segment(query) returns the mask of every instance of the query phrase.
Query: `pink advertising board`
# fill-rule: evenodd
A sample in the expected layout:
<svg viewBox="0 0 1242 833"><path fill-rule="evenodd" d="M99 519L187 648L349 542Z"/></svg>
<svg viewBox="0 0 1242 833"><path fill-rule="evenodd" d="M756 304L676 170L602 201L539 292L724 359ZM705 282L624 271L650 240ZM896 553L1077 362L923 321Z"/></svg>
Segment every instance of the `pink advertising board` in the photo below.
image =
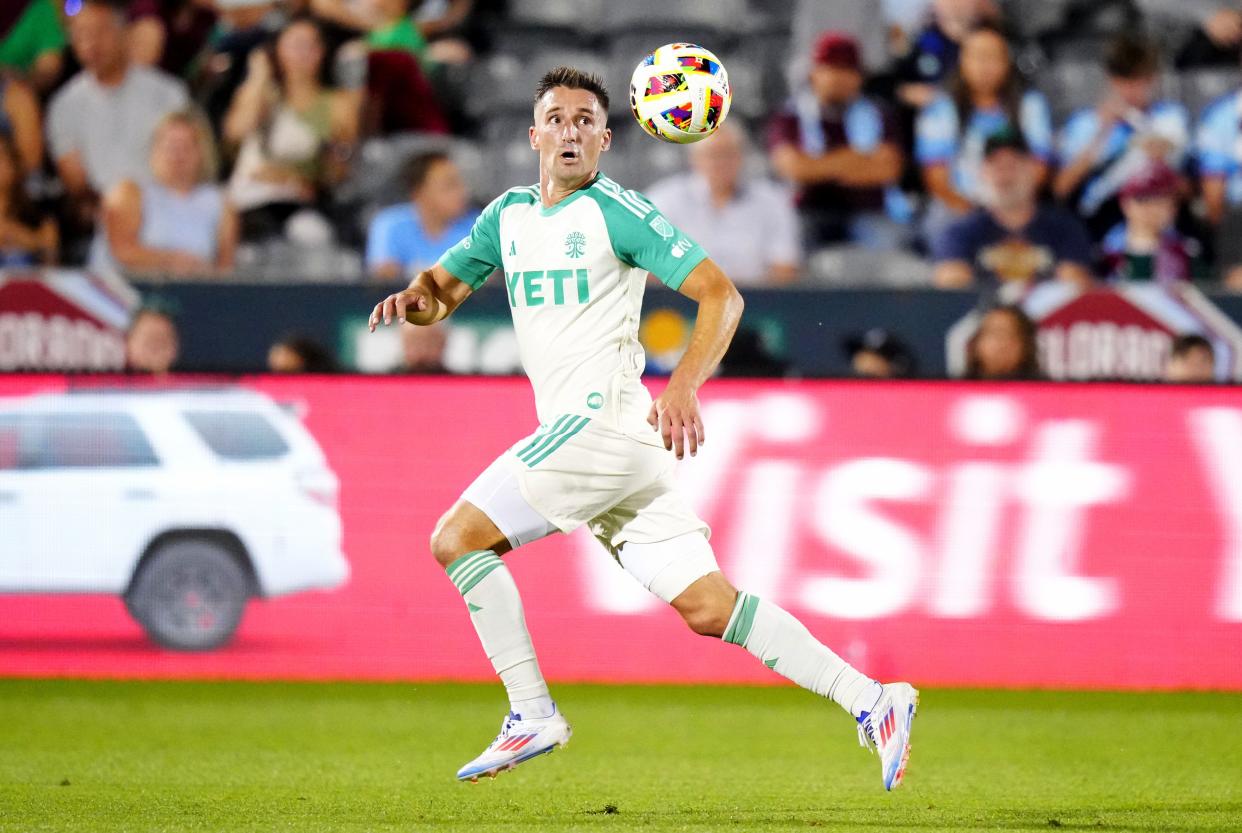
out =
<svg viewBox="0 0 1242 833"><path fill-rule="evenodd" d="M702 393L708 444L680 470L681 486L710 525L719 563L735 584L787 607L831 646L873 675L931 685L1242 689L1242 393L1234 389L1104 385L716 381ZM230 383L295 406L340 481L339 509L350 576L339 588L253 601L232 643L205 654L157 649L129 617L121 600L107 595L6 592L0 596L0 675L353 679L493 679L458 594L426 551L435 520L489 461L535 426L530 391L522 379L315 377L252 377ZM539 542L507 557L523 594L529 623L546 674L554 680L716 682L768 682L774 678L742 650L692 635L674 614L640 588L581 530ZM64 376L0 376L0 403L68 389ZM44 522L75 524L81 518L55 517Z"/></svg>

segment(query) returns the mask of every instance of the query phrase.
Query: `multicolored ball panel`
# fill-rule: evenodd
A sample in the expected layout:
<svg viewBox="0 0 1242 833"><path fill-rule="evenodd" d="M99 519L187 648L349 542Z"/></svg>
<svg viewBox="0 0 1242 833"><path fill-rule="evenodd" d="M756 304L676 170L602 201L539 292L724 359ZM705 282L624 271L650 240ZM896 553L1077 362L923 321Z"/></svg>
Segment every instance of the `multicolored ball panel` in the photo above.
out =
<svg viewBox="0 0 1242 833"><path fill-rule="evenodd" d="M712 53L696 44L676 43L663 46L644 58L633 73L630 94L631 109L644 131L661 140L676 143L689 143L701 140L714 132L727 116L732 92L723 63Z"/></svg>

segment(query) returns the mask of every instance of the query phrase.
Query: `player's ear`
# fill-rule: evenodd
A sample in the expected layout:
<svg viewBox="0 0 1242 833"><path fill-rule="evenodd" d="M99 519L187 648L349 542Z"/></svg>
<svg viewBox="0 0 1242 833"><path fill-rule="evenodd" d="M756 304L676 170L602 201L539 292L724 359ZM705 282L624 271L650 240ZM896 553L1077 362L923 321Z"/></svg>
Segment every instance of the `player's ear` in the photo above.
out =
<svg viewBox="0 0 1242 833"><path fill-rule="evenodd" d="M532 149L538 150L537 133L535 126L531 125L528 129L529 140Z"/></svg>
<svg viewBox="0 0 1242 833"><path fill-rule="evenodd" d="M601 149L603 151L609 150L611 144L612 134L611 128L606 127L603 132L603 139Z"/></svg>

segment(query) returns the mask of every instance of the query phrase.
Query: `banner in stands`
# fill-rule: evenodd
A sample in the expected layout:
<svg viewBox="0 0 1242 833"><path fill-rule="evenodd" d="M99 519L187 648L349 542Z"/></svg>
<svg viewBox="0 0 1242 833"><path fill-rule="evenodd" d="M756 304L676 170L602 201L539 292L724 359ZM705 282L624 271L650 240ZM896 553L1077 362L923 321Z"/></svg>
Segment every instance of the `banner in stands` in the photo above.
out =
<svg viewBox="0 0 1242 833"><path fill-rule="evenodd" d="M26 273L19 270L0 270L0 371L121 371L125 363L124 335L131 313L138 303L138 293L122 282L109 282L75 270L46 270Z"/></svg>
<svg viewBox="0 0 1242 833"><path fill-rule="evenodd" d="M1044 282L1027 291L1020 304L1036 325L1040 365L1047 377L1056 380L1162 380L1174 339L1181 334L1200 334L1209 339L1216 354L1216 366L1218 381L1242 381L1242 329L1199 291L1190 285L1169 287L1152 284L1129 284L1083 292L1065 282ZM980 321L981 312L975 309L950 328L947 339L949 374L960 377L965 371L967 350Z"/></svg>
<svg viewBox="0 0 1242 833"><path fill-rule="evenodd" d="M709 525L719 562L733 583L794 611L822 640L874 676L931 685L968 685L1242 689L1242 396L1230 389L929 383L763 383L721 380L702 395L708 441L700 457L681 464L680 485ZM0 532L25 543L0 547L0 673L11 675L489 680L493 677L456 590L427 552L436 520L484 465L535 426L530 391L522 380L462 378L243 378L239 390L68 392L66 378L0 376ZM673 612L649 596L583 531L534 543L509 557L544 670L552 680L772 682L775 677L741 649L692 635ZM215 650L185 653L155 646L121 598L142 555L181 535L249 550L256 581L274 596L251 601L231 641ZM162 603L192 612L188 623L211 625L212 607L180 583L203 567L193 549L180 576L137 606L158 619ZM90 443L65 432L53 452L27 434L103 425ZM234 436L222 427L231 419L247 429Z"/></svg>

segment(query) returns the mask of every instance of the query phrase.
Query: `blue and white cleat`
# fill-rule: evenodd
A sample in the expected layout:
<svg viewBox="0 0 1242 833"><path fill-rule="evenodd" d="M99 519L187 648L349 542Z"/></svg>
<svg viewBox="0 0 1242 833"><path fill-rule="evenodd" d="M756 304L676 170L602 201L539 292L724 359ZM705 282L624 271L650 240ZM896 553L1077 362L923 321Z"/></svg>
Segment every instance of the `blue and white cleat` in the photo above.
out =
<svg viewBox="0 0 1242 833"><path fill-rule="evenodd" d="M910 735L919 700L919 692L907 683L900 682L883 685L879 700L870 712L863 712L858 719L858 733L860 744L865 748L873 747L878 751L881 761L883 782L886 790L896 789L903 781L910 754Z"/></svg>
<svg viewBox="0 0 1242 833"><path fill-rule="evenodd" d="M565 746L572 735L571 727L556 708L550 717L523 719L520 715L510 712L503 721L500 733L482 754L462 767L455 775L459 781L477 782L481 776L496 777L499 773L509 770L526 761Z"/></svg>

